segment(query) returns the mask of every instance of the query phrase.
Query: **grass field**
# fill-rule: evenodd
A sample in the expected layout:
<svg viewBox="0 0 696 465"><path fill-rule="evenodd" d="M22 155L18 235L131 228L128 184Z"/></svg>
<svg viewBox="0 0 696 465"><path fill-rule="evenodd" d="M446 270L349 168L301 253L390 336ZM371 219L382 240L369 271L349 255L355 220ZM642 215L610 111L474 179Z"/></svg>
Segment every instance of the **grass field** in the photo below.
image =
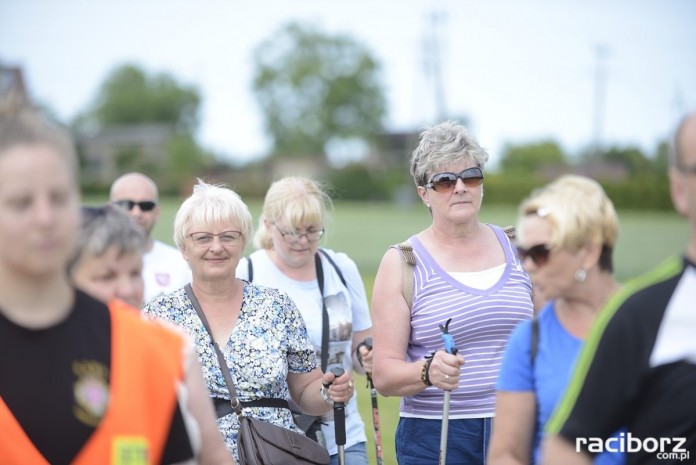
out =
<svg viewBox="0 0 696 465"><path fill-rule="evenodd" d="M337 203L330 223L326 225L327 233L323 246L345 252L354 259L362 273L369 299L379 263L389 245L400 242L429 225L429 215L423 205L401 206L390 204ZM619 280L624 281L648 270L669 256L681 252L687 239L687 226L685 220L672 213L620 211L621 230L614 258L616 275ZM395 465L394 440L394 431L398 417L399 398L378 397L384 460L384 465ZM366 427L370 463L376 463L372 429L370 393L363 378L358 378L356 382L360 408ZM172 199L163 199L161 219L153 234L165 242L172 243L172 221L179 203ZM484 206L480 216L482 221L502 225L515 224L517 211L512 207ZM250 208L256 219L260 210L260 203L250 203ZM86 199L86 201L98 202L103 199Z"/></svg>

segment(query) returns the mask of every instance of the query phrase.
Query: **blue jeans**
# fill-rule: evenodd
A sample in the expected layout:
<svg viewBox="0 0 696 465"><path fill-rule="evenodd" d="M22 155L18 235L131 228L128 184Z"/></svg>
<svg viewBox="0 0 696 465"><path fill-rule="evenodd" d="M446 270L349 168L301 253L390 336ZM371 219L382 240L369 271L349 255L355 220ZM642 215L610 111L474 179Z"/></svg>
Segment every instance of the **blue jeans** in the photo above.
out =
<svg viewBox="0 0 696 465"><path fill-rule="evenodd" d="M398 465L422 465L437 464L439 455L441 428L442 424L441 420L410 418L401 417L398 423L396 431L395 443ZM492 427L492 418L474 418L449 420L446 459L447 465L481 465L485 463Z"/></svg>
<svg viewBox="0 0 696 465"><path fill-rule="evenodd" d="M368 463L367 455L366 450L366 442L361 442L349 447L344 450L345 454L345 465L367 465ZM330 465L338 465L338 454L336 454L331 456L331 460Z"/></svg>

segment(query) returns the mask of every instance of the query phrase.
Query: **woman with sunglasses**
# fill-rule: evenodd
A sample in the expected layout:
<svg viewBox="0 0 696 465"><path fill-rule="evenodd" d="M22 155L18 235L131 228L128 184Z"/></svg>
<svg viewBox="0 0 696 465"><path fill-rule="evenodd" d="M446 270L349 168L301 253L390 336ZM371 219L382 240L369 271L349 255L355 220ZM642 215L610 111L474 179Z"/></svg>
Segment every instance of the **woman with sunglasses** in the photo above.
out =
<svg viewBox="0 0 696 465"><path fill-rule="evenodd" d="M515 255L515 248L501 227L480 222L478 217L483 197L483 171L488 155L462 125L447 121L425 130L411 158L410 169L418 194L432 217L428 228L408 238L416 261L412 271L406 269L399 247L392 246L384 256L378 270L373 290L373 379L378 392L388 396L402 396L400 419L396 433L396 453L400 465L437 463L443 421L448 421L447 460L453 463L483 464L494 413L495 382L508 336L518 322L532 318L531 282ZM458 350L457 355L444 351L441 327L449 332ZM444 391L450 391L449 417L443 418ZM406 299L405 278L413 283L412 299Z"/></svg>
<svg viewBox="0 0 696 465"><path fill-rule="evenodd" d="M76 252L69 265L68 270L74 284L97 299L107 302L113 299L119 299L138 309L143 305L144 286L141 274L142 268L142 257L146 243L145 233L128 216L122 209L109 205L94 207L84 206L81 210L81 221Z"/></svg>
<svg viewBox="0 0 696 465"><path fill-rule="evenodd" d="M620 288L613 276L612 255L618 233L618 218L611 201L597 182L583 176L567 175L532 193L519 207L518 236L518 254L536 289L550 300L533 321L520 324L513 333L507 346L497 386L496 416L488 463L498 465L525 465L538 463L543 427L554 409L569 380L577 356L592 324L608 298ZM625 462L622 454L600 454L594 462L598 464L619 464Z"/></svg>

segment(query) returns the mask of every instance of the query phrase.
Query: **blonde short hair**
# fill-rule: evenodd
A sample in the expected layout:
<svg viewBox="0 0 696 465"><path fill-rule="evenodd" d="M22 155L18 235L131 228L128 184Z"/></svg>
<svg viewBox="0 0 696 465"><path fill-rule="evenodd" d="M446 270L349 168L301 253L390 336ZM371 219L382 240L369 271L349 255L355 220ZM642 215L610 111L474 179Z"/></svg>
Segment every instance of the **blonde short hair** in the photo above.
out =
<svg viewBox="0 0 696 465"><path fill-rule="evenodd" d="M186 237L189 233L189 227L193 224L210 224L220 222L233 222L240 225L244 248L253 234L252 216L247 206L238 194L228 187L222 184L208 184L199 178L197 183L193 188L193 193L181 205L175 217L174 226L174 240L177 246L182 250Z"/></svg>
<svg viewBox="0 0 696 465"><path fill-rule="evenodd" d="M531 196L522 202L519 208L518 225L525 216L536 215L547 219L551 228L551 239L548 245L551 248L560 248L574 252L589 244L595 244L603 246L599 262L600 270L613 271L612 253L618 236L619 226L618 216L612 203L599 183L585 176L573 175L564 175L551 183L532 192ZM518 240L523 241L523 231L517 227Z"/></svg>
<svg viewBox="0 0 696 465"><path fill-rule="evenodd" d="M327 210L331 208L332 204L330 197L322 188L318 182L302 176L289 176L274 182L267 191L264 201L262 212L254 240L255 247L262 249L271 249L273 244L270 232L265 224L265 220L272 224L282 220L286 227L297 229L306 224L324 224Z"/></svg>

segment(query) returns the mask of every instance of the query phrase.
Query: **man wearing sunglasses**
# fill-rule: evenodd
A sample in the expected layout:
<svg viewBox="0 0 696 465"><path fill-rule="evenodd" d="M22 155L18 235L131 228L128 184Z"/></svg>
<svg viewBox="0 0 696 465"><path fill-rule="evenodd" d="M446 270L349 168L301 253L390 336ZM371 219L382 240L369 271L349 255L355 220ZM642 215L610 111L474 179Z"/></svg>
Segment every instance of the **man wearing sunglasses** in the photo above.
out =
<svg viewBox="0 0 696 465"><path fill-rule="evenodd" d="M146 250L143 256L143 269L142 274L145 286L144 295L144 304L162 294L168 293L183 287L191 281L191 272L180 251L174 247L154 239L151 234L160 214L160 207L158 203L158 189L156 183L149 177L141 173L132 172L123 175L116 179L111 186L110 195L111 203L126 210L133 221L144 230L147 236L147 243Z"/></svg>
<svg viewBox="0 0 696 465"><path fill-rule="evenodd" d="M690 233L684 257L674 257L647 274L627 284L624 291L606 305L605 314L595 325L581 354L573 377L566 393L546 427L550 435L542 451L544 464L557 465L590 464L594 453L610 448L626 450L627 464L693 464L696 459L696 403L694 399L696 384L696 345L693 338L696 333L696 287L696 111L683 119L675 135L669 174L672 199L677 212L688 218ZM627 425L627 431L622 441L609 442L606 437L618 425Z"/></svg>

